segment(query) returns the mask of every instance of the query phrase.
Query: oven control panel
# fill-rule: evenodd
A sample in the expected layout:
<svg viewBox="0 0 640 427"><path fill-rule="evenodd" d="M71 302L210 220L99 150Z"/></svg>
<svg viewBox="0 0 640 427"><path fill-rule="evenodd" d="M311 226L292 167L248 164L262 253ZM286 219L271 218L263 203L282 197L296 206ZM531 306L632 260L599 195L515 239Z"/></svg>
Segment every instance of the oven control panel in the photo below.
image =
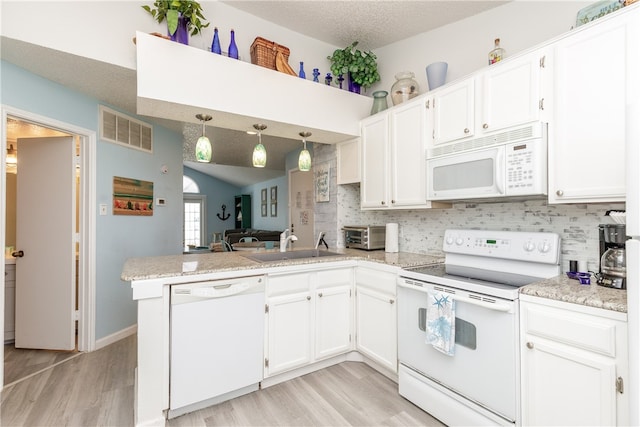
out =
<svg viewBox="0 0 640 427"><path fill-rule="evenodd" d="M555 233L476 230L452 229L445 231L443 242L443 250L446 254L450 253L518 260L533 262L552 263L557 263L560 255L560 236Z"/></svg>

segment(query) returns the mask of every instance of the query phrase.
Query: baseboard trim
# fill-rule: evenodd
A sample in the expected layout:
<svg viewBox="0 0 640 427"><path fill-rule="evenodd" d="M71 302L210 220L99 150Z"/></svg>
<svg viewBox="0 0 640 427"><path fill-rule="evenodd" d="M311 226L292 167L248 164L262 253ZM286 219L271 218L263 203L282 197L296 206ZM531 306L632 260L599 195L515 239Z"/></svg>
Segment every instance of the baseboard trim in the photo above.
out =
<svg viewBox="0 0 640 427"><path fill-rule="evenodd" d="M95 350L98 350L109 345L127 337L133 335L137 333L137 324L121 330L117 332L107 336L95 341Z"/></svg>

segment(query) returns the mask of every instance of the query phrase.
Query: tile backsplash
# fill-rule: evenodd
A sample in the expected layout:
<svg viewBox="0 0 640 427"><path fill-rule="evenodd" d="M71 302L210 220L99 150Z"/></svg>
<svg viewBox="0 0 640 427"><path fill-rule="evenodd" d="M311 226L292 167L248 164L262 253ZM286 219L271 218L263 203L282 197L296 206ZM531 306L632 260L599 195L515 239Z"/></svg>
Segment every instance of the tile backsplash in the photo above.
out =
<svg viewBox="0 0 640 427"><path fill-rule="evenodd" d="M520 202L482 203L456 203L449 209L414 210L402 211L360 211L360 186L356 184L336 186L338 231L345 225L383 225L390 222L399 224L399 251L419 253L440 253L442 246L442 237L445 229L454 228L465 228L495 230L557 232L562 238L561 258L563 271L568 271L569 260L576 259L593 270L598 270L599 247L598 224L611 222L605 215L606 211L612 209L620 210L625 208L625 203L549 205L546 200L535 200ZM338 233L337 247L345 247L342 234Z"/></svg>

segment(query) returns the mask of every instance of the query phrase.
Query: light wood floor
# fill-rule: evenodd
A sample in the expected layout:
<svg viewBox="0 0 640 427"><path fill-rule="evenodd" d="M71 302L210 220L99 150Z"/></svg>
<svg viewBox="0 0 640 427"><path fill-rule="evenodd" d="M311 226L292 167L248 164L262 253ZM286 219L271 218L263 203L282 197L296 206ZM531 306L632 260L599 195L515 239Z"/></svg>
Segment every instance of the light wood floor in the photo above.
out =
<svg viewBox="0 0 640 427"><path fill-rule="evenodd" d="M362 363L347 362L198 411L167 421L169 426L408 426L443 426L438 421L398 395L396 384ZM0 426L133 426L134 372L136 361L136 339L133 335L98 351L81 355L9 387L2 392Z"/></svg>
<svg viewBox="0 0 640 427"><path fill-rule="evenodd" d="M57 351L41 350L19 349L15 348L14 344L4 344L4 384L9 384L48 368L65 360L80 355L75 351Z"/></svg>

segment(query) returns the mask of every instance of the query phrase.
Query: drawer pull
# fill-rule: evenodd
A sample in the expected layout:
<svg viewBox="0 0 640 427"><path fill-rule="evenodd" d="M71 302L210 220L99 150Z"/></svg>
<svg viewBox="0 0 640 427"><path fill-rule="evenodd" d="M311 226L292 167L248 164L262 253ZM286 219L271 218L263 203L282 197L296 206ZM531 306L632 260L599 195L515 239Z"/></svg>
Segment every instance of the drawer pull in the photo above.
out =
<svg viewBox="0 0 640 427"><path fill-rule="evenodd" d="M528 349L532 349L534 348L534 344L531 342L527 342L526 345Z"/></svg>

